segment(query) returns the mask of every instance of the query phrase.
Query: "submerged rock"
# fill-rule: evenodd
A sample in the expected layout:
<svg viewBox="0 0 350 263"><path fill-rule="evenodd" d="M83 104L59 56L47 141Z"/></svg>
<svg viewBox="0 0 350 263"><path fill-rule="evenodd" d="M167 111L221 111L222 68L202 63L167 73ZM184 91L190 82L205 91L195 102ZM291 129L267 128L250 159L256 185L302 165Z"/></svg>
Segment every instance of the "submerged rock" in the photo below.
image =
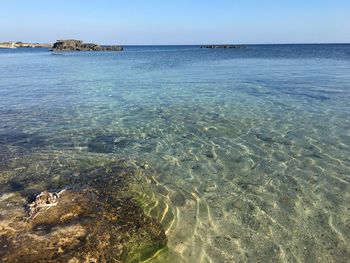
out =
<svg viewBox="0 0 350 263"><path fill-rule="evenodd" d="M121 149L125 148L129 146L135 142L132 138L118 134L102 134L95 137L93 137L88 143L88 149L90 152L103 153L111 153L115 152L119 149Z"/></svg>
<svg viewBox="0 0 350 263"><path fill-rule="evenodd" d="M34 189L24 189L20 191L6 193L0 196L0 262L137 262L145 260L153 255L158 251L166 247L167 239L162 225L151 217L146 215L138 202L134 199L129 187L133 177L133 168L124 161L87 168L79 171L79 176L66 177L65 173L60 174L59 166L50 166L53 172L60 175L62 182L70 185L67 191L56 193L55 189L50 188L50 181L41 186L51 191L42 191L38 190L33 199L29 201L29 207L33 207L32 213L23 208L27 196ZM37 181L41 181L41 171L37 171ZM22 176L12 179L22 183ZM74 170L78 168L71 163L70 169ZM33 215L30 220L26 220L28 214ZM61 182L55 182L62 188Z"/></svg>
<svg viewBox="0 0 350 263"><path fill-rule="evenodd" d="M51 193L47 191L42 192L39 194L35 196L35 200L29 200L32 201L26 204L26 208L28 215L28 219L34 219L37 215L38 213L44 209L48 210L50 208L56 205L57 205L60 195L61 194L66 190L64 189L58 193Z"/></svg>
<svg viewBox="0 0 350 263"><path fill-rule="evenodd" d="M80 40L57 40L59 41L55 42L52 48L53 51L122 51L123 47L115 45L103 46L97 44L91 43L84 43Z"/></svg>
<svg viewBox="0 0 350 263"><path fill-rule="evenodd" d="M1 208L5 216L0 222L0 231L1 239L0 256L3 262L17 262L21 261L30 262L50 261L61 262L67 262L71 261L78 262L124 262L138 254L154 252L166 245L166 237L160 225L151 218L144 215L136 203L131 200L121 200L114 204L104 203L93 189L86 189L81 191L67 191L61 198L60 202L49 210L38 213L35 219L28 221L22 219L23 211L19 205L22 198L17 194L6 199L6 203L10 204L11 208L4 207L4 202L1 203Z"/></svg>
<svg viewBox="0 0 350 263"><path fill-rule="evenodd" d="M42 147L46 145L46 142L44 137L40 135L36 134L25 133L20 131L8 131L0 133L0 147L3 146L16 146L21 147L27 149L31 149L37 147Z"/></svg>

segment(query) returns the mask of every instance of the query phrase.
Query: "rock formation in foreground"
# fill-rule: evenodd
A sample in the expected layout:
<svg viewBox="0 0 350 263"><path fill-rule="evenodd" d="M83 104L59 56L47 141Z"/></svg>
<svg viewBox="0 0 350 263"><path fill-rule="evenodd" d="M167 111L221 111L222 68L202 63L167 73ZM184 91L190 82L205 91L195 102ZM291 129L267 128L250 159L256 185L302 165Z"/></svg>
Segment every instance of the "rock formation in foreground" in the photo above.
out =
<svg viewBox="0 0 350 263"><path fill-rule="evenodd" d="M15 163L7 163L8 167L1 167L0 171L2 175L6 174L11 165L26 165L23 171L10 170L11 175L0 178L0 262L114 262L118 263L127 262L143 262L166 249L167 240L164 229L160 222L144 213L142 206L147 204L134 199L138 194L144 196L144 184L139 186L138 180L142 179L138 166L123 160L113 161L103 157L85 156L82 163L76 162L69 156L62 156L62 161L68 165L63 167L59 161L51 166L53 156L43 159L38 155L24 158ZM50 168L53 176L43 172ZM37 170L39 162L44 165ZM28 176L34 172L35 176Z"/></svg>
<svg viewBox="0 0 350 263"><path fill-rule="evenodd" d="M77 40L59 40L52 46L52 51L122 51L124 47L115 45L103 46L97 44L91 43L83 43L83 41Z"/></svg>
<svg viewBox="0 0 350 263"><path fill-rule="evenodd" d="M223 49L239 48L244 48L247 46L241 45L203 45L199 47L201 48L216 49L222 48Z"/></svg>

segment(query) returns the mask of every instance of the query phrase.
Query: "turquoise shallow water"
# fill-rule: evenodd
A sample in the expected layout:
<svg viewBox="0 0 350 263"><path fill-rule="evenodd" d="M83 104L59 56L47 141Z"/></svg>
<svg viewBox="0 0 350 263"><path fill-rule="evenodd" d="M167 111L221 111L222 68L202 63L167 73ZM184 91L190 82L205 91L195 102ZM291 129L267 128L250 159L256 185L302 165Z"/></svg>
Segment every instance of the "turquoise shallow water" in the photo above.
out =
<svg viewBox="0 0 350 263"><path fill-rule="evenodd" d="M154 261L196 262L347 262L350 252L350 45L260 45L244 49L208 50L193 46L143 47L126 47L123 53L51 53L44 49L0 50L0 155L2 163L10 162L30 153L50 153L79 156L91 155L124 158L144 163L146 168L144 174L153 190L139 197L146 204L145 211L163 223L169 242L169 252Z"/></svg>

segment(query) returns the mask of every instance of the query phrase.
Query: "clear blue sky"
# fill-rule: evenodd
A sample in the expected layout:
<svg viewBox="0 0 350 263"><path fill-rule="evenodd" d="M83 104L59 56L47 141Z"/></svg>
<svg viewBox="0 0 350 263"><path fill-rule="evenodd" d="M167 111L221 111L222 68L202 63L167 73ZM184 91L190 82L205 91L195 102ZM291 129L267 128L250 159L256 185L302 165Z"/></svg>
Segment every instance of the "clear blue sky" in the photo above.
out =
<svg viewBox="0 0 350 263"><path fill-rule="evenodd" d="M75 0L9 0L0 2L0 41L19 40L25 41L52 42L57 39L74 38L105 44L190 44L213 43L311 43L350 42L350 0L172 0Z"/></svg>

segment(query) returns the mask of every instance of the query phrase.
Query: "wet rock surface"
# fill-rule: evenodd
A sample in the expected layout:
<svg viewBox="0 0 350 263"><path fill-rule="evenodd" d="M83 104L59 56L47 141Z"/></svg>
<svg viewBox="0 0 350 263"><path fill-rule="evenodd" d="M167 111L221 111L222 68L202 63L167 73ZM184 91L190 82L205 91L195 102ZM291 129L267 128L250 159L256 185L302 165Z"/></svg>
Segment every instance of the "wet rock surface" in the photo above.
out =
<svg viewBox="0 0 350 263"><path fill-rule="evenodd" d="M120 161L112 163L101 163L91 168L89 159L85 164L86 168L78 168L75 163L70 163L71 174L69 175L63 171L58 175L60 165L51 164L49 176L44 173L46 165L42 164L41 168L36 167L36 180L28 180L28 174L33 172L33 167L25 167L7 182L1 182L0 186L2 194L0 198L0 258L2 262L138 262L154 255L158 250L165 248L167 240L162 225L154 219L144 214L140 204L136 202L130 189L137 172L127 161ZM31 195L32 200L50 200L55 204L48 209L44 208L37 212L34 217L28 219L24 204L32 203L28 199ZM22 185L17 191L11 190L11 184ZM57 193L64 186L69 188L59 194L59 199L53 193ZM50 191L44 193L43 188Z"/></svg>

